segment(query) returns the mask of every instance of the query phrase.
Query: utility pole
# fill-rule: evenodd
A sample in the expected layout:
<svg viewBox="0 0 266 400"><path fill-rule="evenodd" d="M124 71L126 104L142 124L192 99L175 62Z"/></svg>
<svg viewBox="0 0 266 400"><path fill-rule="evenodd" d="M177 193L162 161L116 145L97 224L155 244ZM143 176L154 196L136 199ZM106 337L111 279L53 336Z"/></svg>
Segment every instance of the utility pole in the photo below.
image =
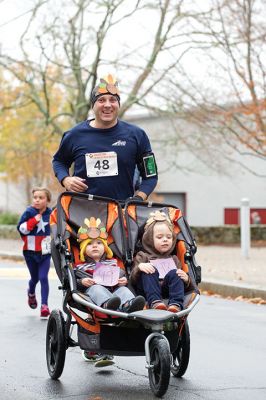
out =
<svg viewBox="0 0 266 400"><path fill-rule="evenodd" d="M241 243L241 251L242 255L246 258L249 258L250 246L250 208L249 199L247 198L242 198L241 201L240 225Z"/></svg>

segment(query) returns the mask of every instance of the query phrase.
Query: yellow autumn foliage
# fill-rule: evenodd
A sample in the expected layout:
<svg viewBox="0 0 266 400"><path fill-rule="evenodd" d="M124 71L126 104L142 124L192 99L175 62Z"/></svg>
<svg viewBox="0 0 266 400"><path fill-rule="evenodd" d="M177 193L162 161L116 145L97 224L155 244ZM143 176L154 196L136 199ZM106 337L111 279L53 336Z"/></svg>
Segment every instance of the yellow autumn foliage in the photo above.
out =
<svg viewBox="0 0 266 400"><path fill-rule="evenodd" d="M13 82L10 77L6 76L1 72L0 79L2 97L0 103L0 170L9 181L14 182L25 182L25 190L33 185L39 184L53 186L58 186L54 177L51 165L52 156L56 150L61 139L61 135L55 132L54 126L47 119L52 118L61 112L65 106L63 102L64 97L62 92L57 86L52 83L48 86L49 96L53 101L49 103L49 108L46 121L43 114L31 100L31 94L27 85L21 81ZM60 127L63 131L67 129L69 123L61 117L60 122ZM44 93L40 90L38 94L40 103L45 105Z"/></svg>

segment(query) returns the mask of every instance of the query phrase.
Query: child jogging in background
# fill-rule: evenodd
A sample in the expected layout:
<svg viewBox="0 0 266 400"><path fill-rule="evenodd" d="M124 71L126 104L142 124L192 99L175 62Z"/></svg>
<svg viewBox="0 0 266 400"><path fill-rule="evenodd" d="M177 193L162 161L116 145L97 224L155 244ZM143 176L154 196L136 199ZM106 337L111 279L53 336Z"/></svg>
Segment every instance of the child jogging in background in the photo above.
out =
<svg viewBox="0 0 266 400"><path fill-rule="evenodd" d="M36 309L38 305L35 292L36 286L39 281L41 285L41 304L40 317L48 317L50 313L48 306L48 297L49 291L48 274L50 266L51 253L50 244L50 228L49 219L52 210L48 206L48 204L51 200L51 194L49 190L43 187L36 187L32 189L32 205L26 208L19 221L17 227L23 241L23 255L30 273L29 285L27 290L28 302L29 308Z"/></svg>

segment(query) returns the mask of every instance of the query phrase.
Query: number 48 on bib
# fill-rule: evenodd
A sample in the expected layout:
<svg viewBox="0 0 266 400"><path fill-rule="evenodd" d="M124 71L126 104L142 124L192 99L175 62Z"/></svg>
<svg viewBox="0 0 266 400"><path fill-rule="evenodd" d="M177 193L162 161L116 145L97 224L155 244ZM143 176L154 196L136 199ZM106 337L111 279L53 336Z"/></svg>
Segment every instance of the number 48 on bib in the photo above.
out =
<svg viewBox="0 0 266 400"><path fill-rule="evenodd" d="M103 153L87 153L85 156L87 177L94 177L113 176L118 175L117 156L116 152L107 152Z"/></svg>

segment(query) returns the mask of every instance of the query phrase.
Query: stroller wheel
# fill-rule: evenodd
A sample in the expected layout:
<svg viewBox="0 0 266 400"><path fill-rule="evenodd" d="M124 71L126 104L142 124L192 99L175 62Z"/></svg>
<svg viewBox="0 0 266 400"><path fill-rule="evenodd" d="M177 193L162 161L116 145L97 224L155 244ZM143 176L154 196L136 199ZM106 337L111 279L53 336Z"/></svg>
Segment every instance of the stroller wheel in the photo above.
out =
<svg viewBox="0 0 266 400"><path fill-rule="evenodd" d="M47 366L49 374L52 379L58 379L61 375L64 367L66 350L65 331L65 322L61 310L53 310L50 316L47 324L46 341L46 356Z"/></svg>
<svg viewBox="0 0 266 400"><path fill-rule="evenodd" d="M153 367L149 369L149 380L151 389L154 394L158 397L162 397L166 392L168 388L170 377L170 353L168 345L165 339L155 337L152 341L150 347L150 362Z"/></svg>
<svg viewBox="0 0 266 400"><path fill-rule="evenodd" d="M171 371L174 377L182 377L185 373L187 369L189 363L190 351L190 337L189 326L187 321L185 321L185 323L183 327L181 337L177 348L172 355L173 359L173 363L171 367Z"/></svg>

